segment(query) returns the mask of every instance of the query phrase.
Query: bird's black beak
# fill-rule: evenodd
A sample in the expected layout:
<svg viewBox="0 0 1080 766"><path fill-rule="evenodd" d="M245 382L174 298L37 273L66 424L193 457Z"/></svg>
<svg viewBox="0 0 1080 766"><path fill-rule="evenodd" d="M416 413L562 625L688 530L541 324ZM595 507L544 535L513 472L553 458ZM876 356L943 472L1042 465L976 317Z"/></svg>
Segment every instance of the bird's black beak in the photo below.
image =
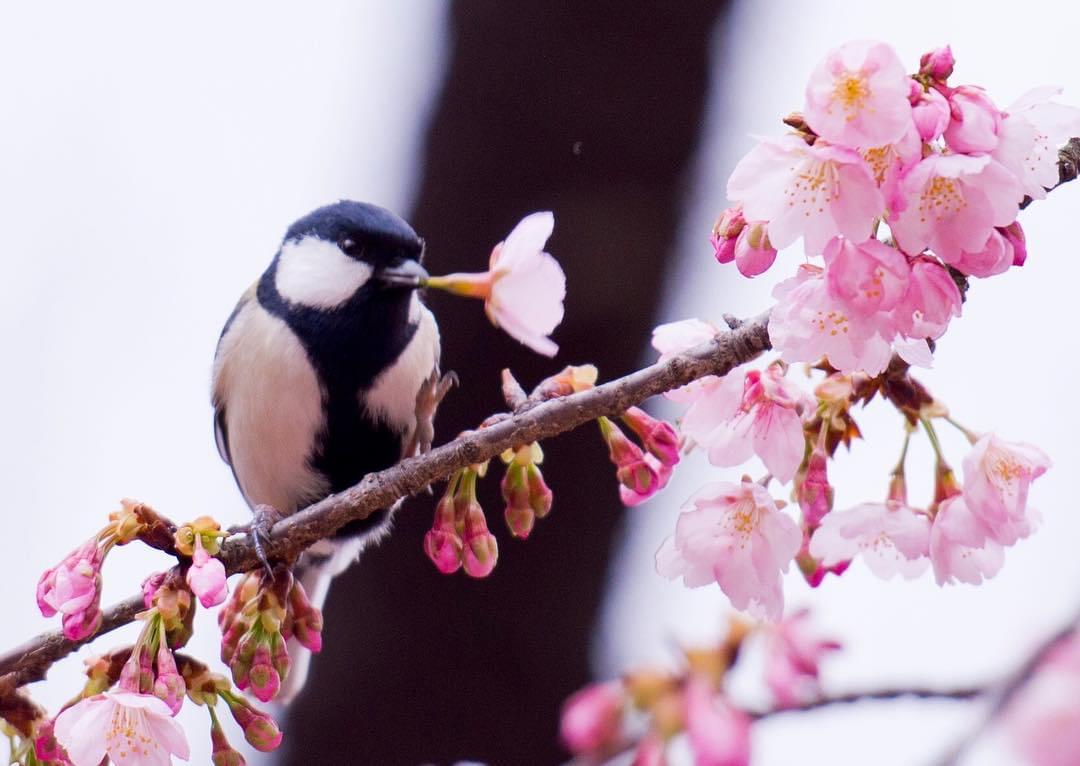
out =
<svg viewBox="0 0 1080 766"><path fill-rule="evenodd" d="M405 258L396 260L389 265L377 270L374 276L379 282L388 287L415 289L420 288L429 277L428 272L415 260Z"/></svg>

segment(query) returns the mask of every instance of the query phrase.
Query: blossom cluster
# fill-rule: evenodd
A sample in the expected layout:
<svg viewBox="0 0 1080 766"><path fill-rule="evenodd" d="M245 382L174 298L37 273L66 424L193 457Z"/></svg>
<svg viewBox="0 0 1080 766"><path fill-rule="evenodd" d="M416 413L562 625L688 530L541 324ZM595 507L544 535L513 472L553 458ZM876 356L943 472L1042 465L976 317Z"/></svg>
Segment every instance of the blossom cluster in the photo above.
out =
<svg viewBox="0 0 1080 766"><path fill-rule="evenodd" d="M676 672L663 668L643 668L630 671L620 680L595 683L573 694L564 704L559 732L566 749L589 762L601 762L620 751L633 749L635 765L662 766L671 744L681 740L689 747L697 766L747 766L750 762L753 715L731 695L727 682L729 672L744 654L743 647L752 641L762 648L763 666L757 669L772 698L771 710L780 711L816 701L821 695L818 681L822 660L842 647L834 640L821 638L809 624L809 614L802 611L777 624L751 624L733 619L724 640L711 647L682 649L683 668Z"/></svg>
<svg viewBox="0 0 1080 766"><path fill-rule="evenodd" d="M808 260L774 290L777 303L768 326L773 345L787 362L813 362L825 355L839 372L883 373L894 351L914 364L929 364L930 346L960 313L963 298L956 281L967 276L991 277L1026 262L1025 234L1016 219L1023 198L1040 199L1058 182L1057 147L1080 132L1080 110L1052 101L1059 89L1036 87L1002 110L980 86L950 83L955 61L948 46L924 55L919 71L909 77L893 48L881 42L855 41L830 52L815 69L806 88L804 109L785 120L795 132L761 141L735 167L726 190L736 205L722 214L712 234L716 257L721 262L734 261L743 275L757 276L773 265L779 251L801 240Z"/></svg>
<svg viewBox="0 0 1080 766"><path fill-rule="evenodd" d="M1040 519L1028 502L1029 485L1049 468L1049 458L1036 447L966 430L910 373L910 365L930 365L934 343L960 313L969 277L991 277L1026 262L1026 243L1017 216L1024 198L1041 199L1058 180L1057 147L1080 132L1080 110L1052 102L1057 89L1037 88L1003 111L978 86L950 84L955 61L948 46L924 55L917 73L908 76L895 52L883 43L858 41L829 53L810 77L803 111L784 120L795 131L779 139L764 139L738 163L727 186L735 205L721 214L711 238L718 262L733 262L746 277L764 273L777 259L778 251L801 239L806 257L793 276L777 285L767 330L779 358L760 367L744 364L722 377L708 376L667 395L686 407L678 426L687 447L700 449L715 466L735 468L756 455L769 472L762 480L718 481L703 487L690 499L655 559L658 572L694 587L716 581L735 607L775 620L783 614L782 576L794 561L812 587L845 571L858 556L880 577L916 577L932 566L937 583L979 583L1001 569L1004 548L1031 534ZM838 446L862 437L850 410L877 396L891 402L904 417L903 451L881 500L837 511L828 468ZM936 453L934 498L920 507L908 502L905 470L908 440L921 428ZM652 339L662 361L714 337L718 329L699 319L658 326ZM934 428L940 421L958 427L973 445L962 463L962 480L955 476ZM810 393L791 378L788 364L803 361L825 376ZM768 487L790 483L797 521Z"/></svg>

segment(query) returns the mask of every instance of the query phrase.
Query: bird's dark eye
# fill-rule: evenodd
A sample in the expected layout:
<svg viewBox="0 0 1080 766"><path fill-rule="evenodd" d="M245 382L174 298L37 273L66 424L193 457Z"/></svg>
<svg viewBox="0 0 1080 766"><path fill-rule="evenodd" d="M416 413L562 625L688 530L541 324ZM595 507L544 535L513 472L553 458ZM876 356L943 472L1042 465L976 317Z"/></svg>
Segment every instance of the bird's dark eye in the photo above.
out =
<svg viewBox="0 0 1080 766"><path fill-rule="evenodd" d="M353 239L346 237L342 237L338 242L339 248L346 254L355 257L361 256L363 252L363 247Z"/></svg>

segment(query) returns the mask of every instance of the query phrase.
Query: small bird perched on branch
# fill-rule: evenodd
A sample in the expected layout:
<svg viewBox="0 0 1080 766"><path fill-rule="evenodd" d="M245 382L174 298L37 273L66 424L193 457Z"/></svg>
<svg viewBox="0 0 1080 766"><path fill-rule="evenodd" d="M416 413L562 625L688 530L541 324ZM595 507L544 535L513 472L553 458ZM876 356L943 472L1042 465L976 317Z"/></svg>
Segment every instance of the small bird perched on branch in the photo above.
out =
<svg viewBox="0 0 1080 766"><path fill-rule="evenodd" d="M268 269L242 297L222 330L214 361L212 397L217 444L255 518L250 531L261 555L261 537L274 520L358 483L365 474L386 468L431 446L433 413L454 378L439 375L440 340L437 323L416 292L428 275L421 264L425 244L405 221L381 207L343 200L316 210L292 224ZM387 533L394 507L342 527L335 539L312 546L295 570L315 606L323 605L330 580L354 561L365 546ZM309 656L290 649L294 662L279 696L286 700L303 686Z"/></svg>

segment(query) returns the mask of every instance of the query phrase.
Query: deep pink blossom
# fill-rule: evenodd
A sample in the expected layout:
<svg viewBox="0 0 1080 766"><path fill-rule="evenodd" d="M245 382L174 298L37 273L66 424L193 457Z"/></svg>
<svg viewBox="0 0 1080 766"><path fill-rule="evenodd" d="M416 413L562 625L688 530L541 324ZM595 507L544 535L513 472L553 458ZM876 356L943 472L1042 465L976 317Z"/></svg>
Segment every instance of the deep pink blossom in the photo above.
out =
<svg viewBox="0 0 1080 766"><path fill-rule="evenodd" d="M817 135L832 143L854 148L864 148L896 142L908 129L911 122L911 109L908 99L908 77L902 63L894 50L886 44L873 41L851 41L830 52L812 73L805 92L804 119Z"/></svg>
<svg viewBox="0 0 1080 766"><path fill-rule="evenodd" d="M830 239L838 235L862 242L870 237L874 219L884 213L885 200L866 162L858 152L819 141L811 146L797 136L764 139L739 162L728 181L727 192L729 197L742 203L747 221L768 221L768 237L773 248L783 249L803 235L807 254L820 254ZM910 110L905 97L904 107Z"/></svg>
<svg viewBox="0 0 1080 766"><path fill-rule="evenodd" d="M889 225L900 247L909 255L917 255L928 247L946 263L962 260L964 252L980 252L994 227L1008 226L1016 217L1023 192L1014 175L988 156L931 154L907 170L899 181L891 206Z"/></svg>
<svg viewBox="0 0 1080 766"><path fill-rule="evenodd" d="M884 580L897 574L906 579L914 579L927 569L931 526L927 516L896 500L891 500L884 503L864 503L844 511L833 511L826 517L811 538L809 551L825 567L834 566L860 555L873 573Z"/></svg>
<svg viewBox="0 0 1080 766"><path fill-rule="evenodd" d="M772 474L781 482L790 481L803 458L805 441L803 435L802 414L813 406L810 397L797 385L786 379L786 366L772 363L763 372L743 365L729 372L718 385L713 386L696 399L684 415L681 422L683 433L696 444L707 449L710 462L720 466L737 466L757 454Z"/></svg>
<svg viewBox="0 0 1080 766"><path fill-rule="evenodd" d="M950 45L946 45L923 54L920 59L920 73L943 83L953 72L955 61Z"/></svg>
<svg viewBox="0 0 1080 766"><path fill-rule="evenodd" d="M1061 88L1045 86L1027 92L1008 108L1001 125L998 145L992 150L992 156L1019 179L1025 194L1035 199L1045 199L1047 191L1058 183L1058 148L1072 137L1080 134L1080 109L1050 101L1053 97L1061 93Z"/></svg>
<svg viewBox="0 0 1080 766"><path fill-rule="evenodd" d="M968 509L985 524L992 538L1003 545L1010 545L1031 532L1036 522L1027 502L1030 485L1050 467L1052 461L1038 448L1029 444L1008 442L991 433L983 435L975 444L963 461L963 491Z"/></svg>
<svg viewBox="0 0 1080 766"><path fill-rule="evenodd" d="M741 205L736 205L724 210L714 225L710 239L716 260L722 264L731 262L735 257L736 242L746 224Z"/></svg>
<svg viewBox="0 0 1080 766"><path fill-rule="evenodd" d="M170 766L173 756L186 761L189 756L189 748L182 728L173 718L166 703L154 696L122 691L102 693L82 700L59 714L55 726L55 738L65 749L74 766L97 766L106 755L115 766Z"/></svg>
<svg viewBox="0 0 1080 766"><path fill-rule="evenodd" d="M1001 130L1003 115L983 89L968 85L963 85L954 89L949 96L949 103L951 111L951 120L944 133L945 141L952 151L965 154L988 153L994 150L998 145L998 135Z"/></svg>
<svg viewBox="0 0 1080 766"><path fill-rule="evenodd" d="M956 284L946 269L932 259L918 258L912 264L907 290L895 313L898 329L909 338L927 338L936 339L943 335L952 317L961 315L962 297Z"/></svg>
<svg viewBox="0 0 1080 766"><path fill-rule="evenodd" d="M941 585L957 581L975 585L994 576L1001 568L1004 558L1002 546L991 538L988 528L968 509L964 495L953 495L940 504L930 530L930 557L936 580Z"/></svg>
<svg viewBox="0 0 1080 766"><path fill-rule="evenodd" d="M763 221L754 221L747 224L738 237L735 245L734 258L737 268L743 276L753 277L765 272L775 261L778 252L772 245L768 236L768 223Z"/></svg>
<svg viewBox="0 0 1080 766"><path fill-rule="evenodd" d="M824 270L810 265L802 265L795 276L778 284L773 293L778 302L771 315L768 328L772 344L786 362L814 362L827 355L830 364L841 372L862 371L876 376L886 368L892 353L891 341L896 335L895 318L887 312L878 312L868 317L861 317L847 309L828 292Z"/></svg>
<svg viewBox="0 0 1080 766"><path fill-rule="evenodd" d="M202 543L202 535L196 533L195 538L193 559L186 575L186 581L204 608L220 605L226 598L228 594L225 568L221 561L207 552Z"/></svg>
<svg viewBox="0 0 1080 766"><path fill-rule="evenodd" d="M880 311L893 310L907 294L911 268L906 257L895 248L873 239L858 243L839 237L830 242L824 252L826 267L826 282L830 295L837 299L845 308L862 317L872 316Z"/></svg>
<svg viewBox="0 0 1080 766"><path fill-rule="evenodd" d="M60 613L62 617L62 625L65 636L72 640L83 640L97 631L102 618L100 607L101 589L101 567L105 558L96 536L70 554L55 567L47 570L39 580L36 593L38 606L45 618Z"/></svg>
<svg viewBox="0 0 1080 766"><path fill-rule="evenodd" d="M562 708L560 723L560 736L566 747L575 755L588 754L593 755L602 753L616 741L620 734L623 711L626 701L621 684L614 682L592 684L580 690L567 699Z"/></svg>
<svg viewBox="0 0 1080 766"><path fill-rule="evenodd" d="M765 681L779 707L792 707L813 700L820 695L819 677L821 661L829 654L840 649L842 644L834 640L820 638L810 627L810 615L808 610L802 609L777 623L768 630L765 658Z"/></svg>
<svg viewBox="0 0 1080 766"><path fill-rule="evenodd" d="M678 519L675 534L667 539L656 554L657 572L668 578L682 577L687 587L700 587L715 580L736 608L775 620L783 615L782 573L786 572L801 543L802 535L794 521L779 510L769 493L760 484L744 481L740 484L721 482L708 484L691 497Z"/></svg>
<svg viewBox="0 0 1080 766"><path fill-rule="evenodd" d="M733 707L721 699L717 699L709 683L700 677L690 677L685 692L685 711L686 728L694 759L695 766L750 766L750 733L752 721L746 713Z"/></svg>

